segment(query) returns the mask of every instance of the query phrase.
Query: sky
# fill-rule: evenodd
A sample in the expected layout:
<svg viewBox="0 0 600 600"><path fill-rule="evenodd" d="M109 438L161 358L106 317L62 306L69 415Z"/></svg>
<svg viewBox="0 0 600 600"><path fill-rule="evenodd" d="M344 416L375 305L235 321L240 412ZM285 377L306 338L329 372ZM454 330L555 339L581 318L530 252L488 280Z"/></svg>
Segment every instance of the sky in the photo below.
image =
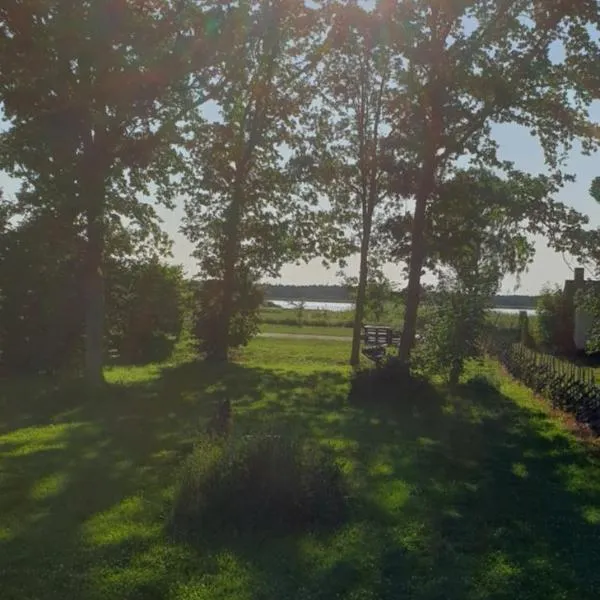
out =
<svg viewBox="0 0 600 600"><path fill-rule="evenodd" d="M536 257L526 272L518 280L513 277L507 277L502 284L502 293L536 294L546 285L558 284L562 287L565 279L571 278L573 269L577 264L575 259L555 253L548 248L544 239L537 239L536 244ZM592 227L600 227L600 206L588 195L592 179L600 174L600 155L584 156L576 147L570 155L566 171L576 175L576 182L565 185L556 198L588 216ZM499 159L512 161L518 169L534 174L546 172L543 154L538 142L525 128L514 125L496 125L492 131L500 150ZM192 276L196 273L196 262L191 256L193 247L179 231L183 215L183 201L179 201L173 211L161 207L157 208L165 230L174 241L172 263L183 265L187 273ZM279 279L267 281L285 284L307 285L314 284L335 284L340 282L336 266L328 269L323 266L320 258L306 264L284 266ZM384 266L384 272L393 282L404 284L403 265L391 265ZM0 171L0 186L9 196L17 191L18 183ZM347 275L356 276L358 271L357 256L348 261ZM596 102L590 113L590 118L600 125L600 102ZM0 106L0 131L5 127ZM427 284L434 282L426 279ZM209 107L211 114L215 111Z"/></svg>
<svg viewBox="0 0 600 600"><path fill-rule="evenodd" d="M556 253L548 248L544 239L536 239L536 256L534 261L518 281L515 277L507 277L502 284L502 293L535 295L546 285L558 284L562 287L564 280L572 278L572 269L578 265L574 258ZM590 226L600 227L600 206L588 195L592 179L600 174L600 155L585 156L576 148L570 155L567 171L576 175L576 182L568 184L558 193L557 198L590 217ZM513 161L518 169L534 174L546 172L543 154L538 142L523 127L512 125L503 125L494 127L494 136L499 143L501 159ZM307 285L314 284L334 284L340 281L335 266L328 269L322 266L322 259L315 259L307 264L284 266L279 279L267 281L285 284ZM166 229L174 240L174 261L185 266L190 275L195 271L195 263L190 257L192 246L178 230L183 211L180 206L174 211L159 210ZM389 264L384 267L385 274L394 282L403 283L402 265ZM346 271L348 275L357 275L359 260L355 257L350 260ZM600 122L600 105L596 105L591 114L593 121Z"/></svg>
<svg viewBox="0 0 600 600"><path fill-rule="evenodd" d="M577 264L573 258L560 255L547 248L544 239L538 239L536 245L536 258L526 273L521 276L519 282L513 277L506 278L502 286L502 293L536 294L547 284L563 284L564 280L572 277L572 270ZM586 157L577 149L571 153L567 170L577 176L576 182L566 185L557 196L562 201L590 217L590 225L600 228L600 206L589 195L589 187L593 178L600 175L600 155ZM540 173L545 171L544 157L537 141L522 127L511 125L496 126L493 133L500 146L500 158L514 161L517 168L532 173ZM328 269L322 266L320 258L306 264L283 266L280 279L268 281L284 284L306 285L311 284L334 284L340 282L336 266ZM193 275L196 271L196 264L191 255L193 247L179 231L183 212L183 203L179 202L174 211L158 208L164 228L174 241L173 256L170 261L184 266L187 273ZM384 272L394 282L403 284L402 265L385 265ZM14 194L18 184L0 171L0 187L8 194ZM350 261L346 271L348 275L357 275L358 262L355 256ZM595 106L591 116L594 121L600 122L600 106Z"/></svg>

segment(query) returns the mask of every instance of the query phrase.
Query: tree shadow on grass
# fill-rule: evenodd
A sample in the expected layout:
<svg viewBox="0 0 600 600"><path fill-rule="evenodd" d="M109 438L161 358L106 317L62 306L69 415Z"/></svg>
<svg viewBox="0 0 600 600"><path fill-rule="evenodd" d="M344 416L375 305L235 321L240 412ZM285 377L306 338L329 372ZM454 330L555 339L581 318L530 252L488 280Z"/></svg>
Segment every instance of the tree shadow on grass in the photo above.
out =
<svg viewBox="0 0 600 600"><path fill-rule="evenodd" d="M388 399L371 389L362 402L347 402L348 382L342 371L299 373L234 365L218 366L192 363L164 370L153 381L109 386L104 396L88 402L74 387L61 399L59 390L38 389L39 397L2 409L0 439L2 486L0 544L3 598L51 597L110 598L162 598L206 588L208 597L271 598L545 598L597 598L600 581L596 563L600 553L600 473L597 459L552 426L541 412L526 410L494 389L478 390L466 386L452 393L427 384L418 390L392 390ZM194 549L166 542L163 521L168 512L179 465L216 404L223 397L233 401L234 427L242 433L267 428L315 438L333 447L356 492L350 521L336 531L289 537L254 536L242 538L223 537Z"/></svg>
<svg viewBox="0 0 600 600"><path fill-rule="evenodd" d="M184 568L209 572L215 567L208 557L204 562L166 543L162 526L169 509L178 470L187 451L201 433L218 400L226 397L246 409L248 430L260 426L261 413L253 406L274 389L281 395L305 384L304 378L234 365L213 366L197 362L164 369L149 380L110 385L101 393L90 399L76 381L60 384L48 379L13 381L0 388L0 478L0 560L3 598L48 597L162 597L166 589L177 582L179 569L186 565L186 557L194 564ZM159 545L166 556L144 558Z"/></svg>
<svg viewBox="0 0 600 600"><path fill-rule="evenodd" d="M600 475L598 461L567 435L560 433L542 413L524 409L495 389L477 390L465 386L454 394L440 393L433 388L418 399L426 408L420 413L413 400L399 393L397 405L364 407L363 417L350 420L348 436L362 441L359 452L368 462L369 451L384 452L386 462L378 471L390 479L381 485L381 475L371 477L373 488L382 487L377 499L385 517L384 547L378 559L383 582L377 587L376 598L396 597L402 592L413 598L541 598L560 597L597 598L600 588L597 560L600 555ZM386 510L399 480L410 490L399 511ZM396 528L395 541L390 544L390 532ZM394 511L397 519L394 527L389 518Z"/></svg>
<svg viewBox="0 0 600 600"><path fill-rule="evenodd" d="M327 598L348 596L386 598L598 598L600 587L597 559L600 555L600 473L597 459L546 419L544 412L523 408L494 388L478 389L466 385L453 392L426 385L419 388L418 397L396 392L396 403L372 401L353 406L335 396L315 401L307 398L292 385L289 391L276 394L260 408L278 420L334 445L341 460L346 462L360 498L350 523L334 533L310 535L303 539L283 539L264 542L252 538L227 544L256 567L256 597ZM277 389L284 385L275 378Z"/></svg>

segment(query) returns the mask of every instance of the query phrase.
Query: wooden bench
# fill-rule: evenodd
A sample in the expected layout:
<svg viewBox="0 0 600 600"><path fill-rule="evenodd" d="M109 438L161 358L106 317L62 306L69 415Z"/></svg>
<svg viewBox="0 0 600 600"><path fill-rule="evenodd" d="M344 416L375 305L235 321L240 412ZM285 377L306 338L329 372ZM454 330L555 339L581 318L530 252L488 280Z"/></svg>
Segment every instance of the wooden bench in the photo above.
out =
<svg viewBox="0 0 600 600"><path fill-rule="evenodd" d="M391 327L381 326L376 326L364 325L362 339L364 346L361 353L378 365L383 361L386 354L387 347L400 345L400 336L399 332L394 332Z"/></svg>

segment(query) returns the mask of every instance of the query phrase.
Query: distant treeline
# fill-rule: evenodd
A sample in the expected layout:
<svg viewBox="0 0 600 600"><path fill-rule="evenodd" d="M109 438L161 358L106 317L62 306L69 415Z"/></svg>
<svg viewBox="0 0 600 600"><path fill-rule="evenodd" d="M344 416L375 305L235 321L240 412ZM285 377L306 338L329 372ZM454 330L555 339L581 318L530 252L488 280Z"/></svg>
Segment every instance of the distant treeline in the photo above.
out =
<svg viewBox="0 0 600 600"><path fill-rule="evenodd" d="M514 295L504 295L500 296L496 296L494 300L496 307L501 308L530 309L535 309L538 297L536 296Z"/></svg>
<svg viewBox="0 0 600 600"><path fill-rule="evenodd" d="M266 300L285 300L290 301L297 300L331 302L350 302L352 299L349 291L346 287L338 285L268 285L266 284L262 286L264 291ZM529 309L535 308L537 297L533 296L517 295L501 295L495 297L495 306L500 308ZM432 295L432 291L427 291L426 294Z"/></svg>

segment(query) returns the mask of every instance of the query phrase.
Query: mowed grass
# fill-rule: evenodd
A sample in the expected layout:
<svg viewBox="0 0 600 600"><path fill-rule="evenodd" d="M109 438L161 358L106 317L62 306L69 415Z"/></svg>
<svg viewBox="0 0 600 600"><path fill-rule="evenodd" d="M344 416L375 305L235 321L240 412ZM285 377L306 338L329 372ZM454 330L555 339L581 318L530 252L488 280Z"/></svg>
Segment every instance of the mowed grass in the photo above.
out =
<svg viewBox="0 0 600 600"><path fill-rule="evenodd" d="M260 330L261 333L271 333L297 335L313 335L322 336L345 337L352 338L352 328L348 327L323 326L297 325L280 325L265 323L261 323Z"/></svg>
<svg viewBox="0 0 600 600"><path fill-rule="evenodd" d="M42 381L4 381L0 388L0 599L124 599L376 599L599 598L600 583L600 464L594 453L573 438L526 389L504 378L493 362L470 370L498 382L498 389L464 386L454 393L434 385L418 400L398 393L397 406L380 406L373 397L358 405L349 404L348 343L263 338L253 341L234 364L219 367L180 360L164 365L109 370L107 392L89 399L76 384ZM332 447L352 485L351 520L334 532L291 536L225 537L192 547L171 542L164 531L180 466L218 399L229 397L234 405L234 427L241 432L269 427L308 436Z"/></svg>

